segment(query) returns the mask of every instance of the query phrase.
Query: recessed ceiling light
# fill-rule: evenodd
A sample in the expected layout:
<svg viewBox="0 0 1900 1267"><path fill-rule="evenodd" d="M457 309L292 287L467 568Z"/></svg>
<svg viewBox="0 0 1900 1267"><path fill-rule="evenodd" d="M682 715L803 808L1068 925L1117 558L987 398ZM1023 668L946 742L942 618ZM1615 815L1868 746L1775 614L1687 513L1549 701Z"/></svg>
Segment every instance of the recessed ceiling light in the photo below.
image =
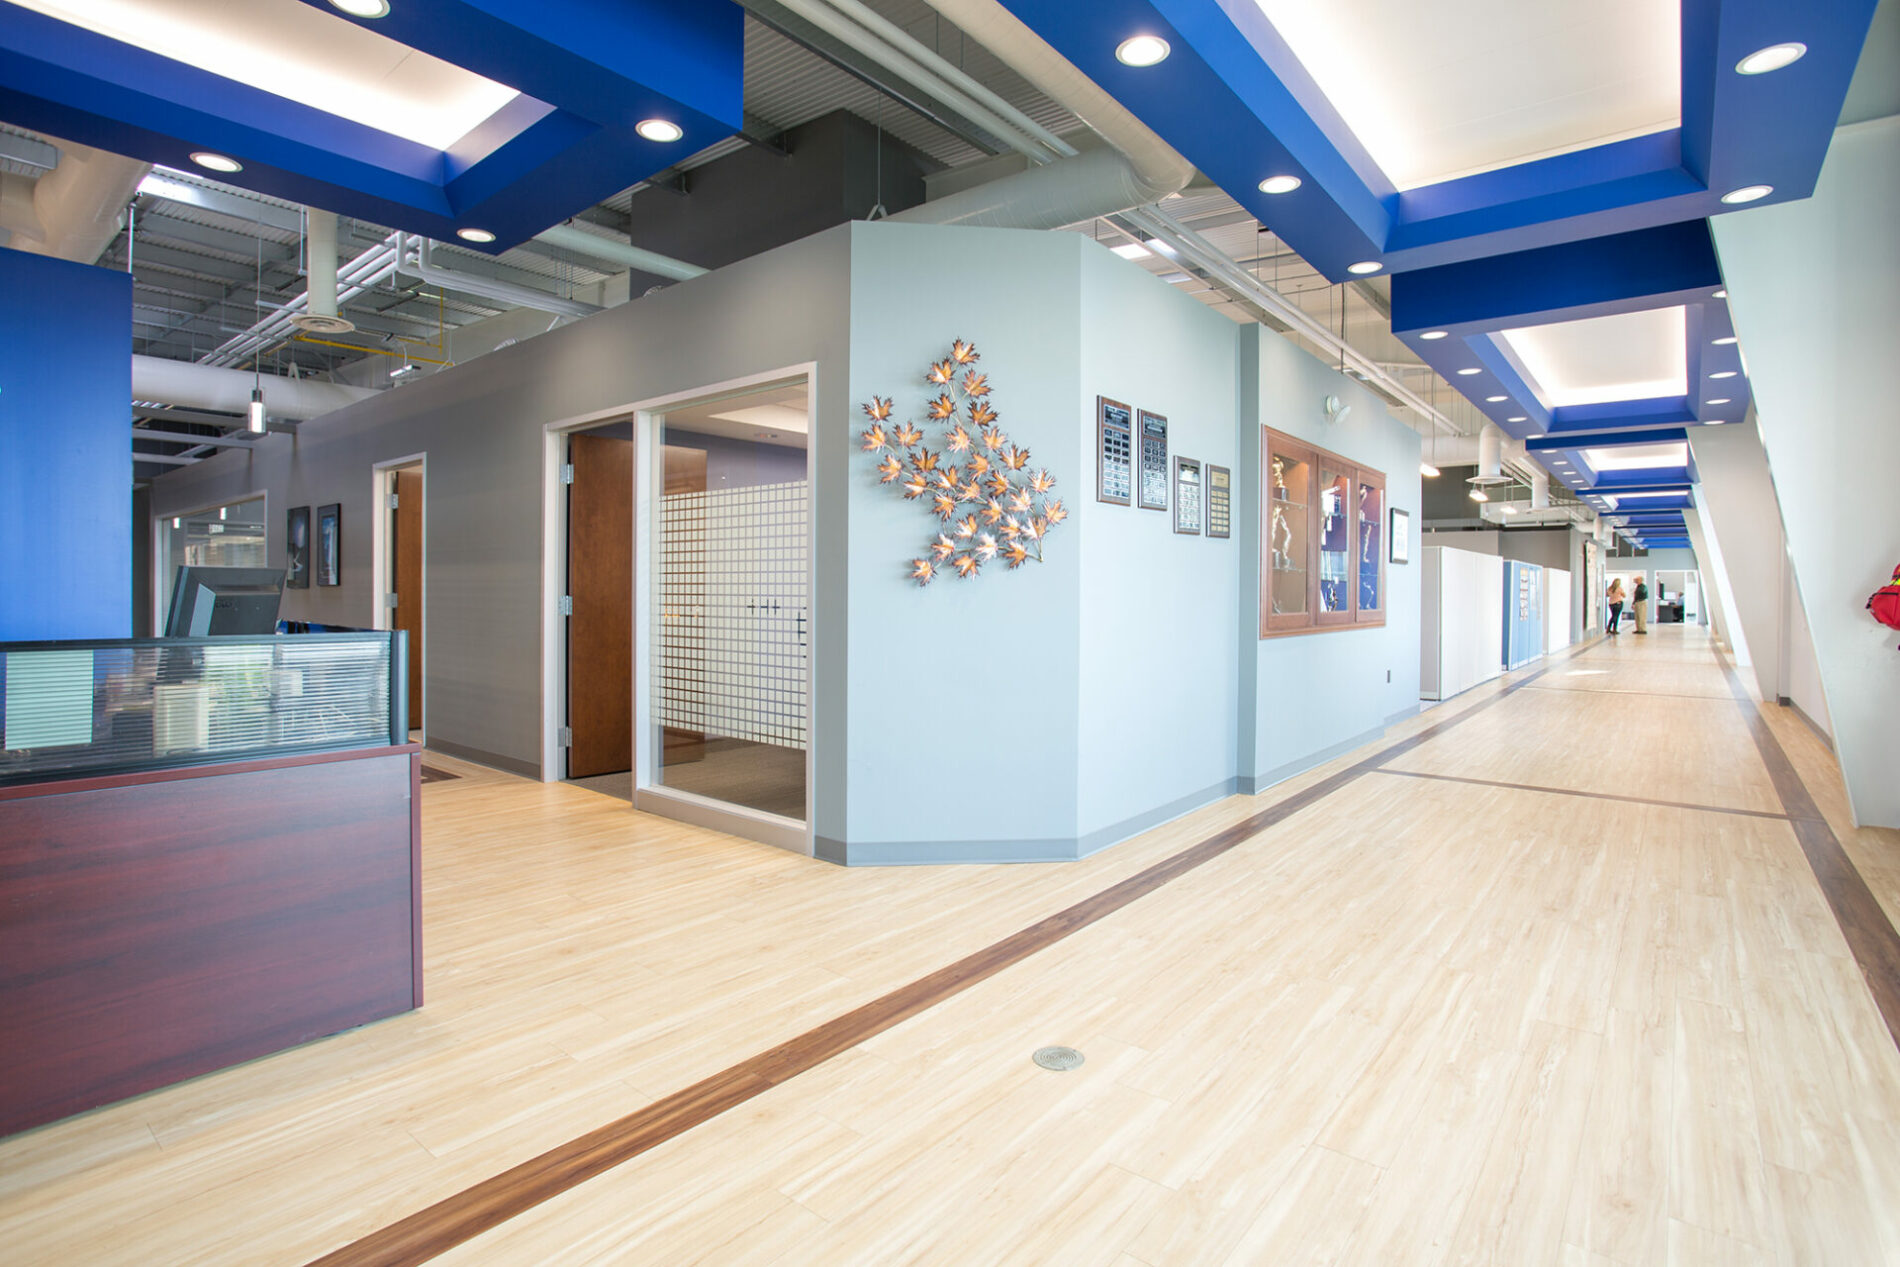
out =
<svg viewBox="0 0 1900 1267"><path fill-rule="evenodd" d="M374 19L386 16L390 13L390 4L385 0L329 0L333 7L350 16L367 19Z"/></svg>
<svg viewBox="0 0 1900 1267"><path fill-rule="evenodd" d="M1505 401L1509 398L1504 395L1493 395L1486 398L1486 403L1500 403Z"/></svg>
<svg viewBox="0 0 1900 1267"><path fill-rule="evenodd" d="M1721 197L1721 202L1730 205L1749 203L1765 197L1773 192L1773 187L1769 185L1749 185L1732 190Z"/></svg>
<svg viewBox="0 0 1900 1267"><path fill-rule="evenodd" d="M1710 379L1725 379L1737 376L1738 371L1720 371L1709 374Z"/></svg>
<svg viewBox="0 0 1900 1267"><path fill-rule="evenodd" d="M1275 175L1259 182L1258 188L1261 192L1272 195L1288 193L1298 189L1302 183L1301 178L1291 175Z"/></svg>
<svg viewBox="0 0 1900 1267"><path fill-rule="evenodd" d="M1481 372L1481 369L1477 367L1468 367L1457 370L1457 374L1461 376L1475 375Z"/></svg>
<svg viewBox="0 0 1900 1267"><path fill-rule="evenodd" d="M235 173L244 169L242 163L224 155L206 151L200 151L190 154L191 161L206 169L222 173Z"/></svg>
<svg viewBox="0 0 1900 1267"><path fill-rule="evenodd" d="M1421 333L1418 337L1422 340L1435 340L1447 337L1448 332L1443 330L1434 330Z"/></svg>
<svg viewBox="0 0 1900 1267"><path fill-rule="evenodd" d="M1514 423L1527 421L1527 417L1519 415L1507 418L1506 422L1512 422Z"/></svg>
<svg viewBox="0 0 1900 1267"><path fill-rule="evenodd" d="M1488 502L1489 498L1482 488L1472 488L1468 494L1470 499L1477 502Z"/></svg>
<svg viewBox="0 0 1900 1267"><path fill-rule="evenodd" d="M1151 35L1137 35L1122 42L1117 48L1115 54L1119 61L1133 67L1147 67L1160 63L1170 55L1171 47L1165 39Z"/></svg>
<svg viewBox="0 0 1900 1267"><path fill-rule="evenodd" d="M1729 336L1712 340L1712 344L1716 346L1727 346L1736 344L1739 339L1735 336Z"/></svg>
<svg viewBox="0 0 1900 1267"><path fill-rule="evenodd" d="M1718 289L1712 293L1711 298L1725 300L1728 296L1728 292L1724 289Z"/></svg>
<svg viewBox="0 0 1900 1267"><path fill-rule="evenodd" d="M1705 404L1710 406L1723 405L1731 403L1731 398L1713 398L1705 401Z"/></svg>
<svg viewBox="0 0 1900 1267"><path fill-rule="evenodd" d="M1143 245L1130 242L1110 248L1112 253L1124 259L1132 260L1151 256L1153 252Z"/></svg>
<svg viewBox="0 0 1900 1267"><path fill-rule="evenodd" d="M1513 505L1505 505L1500 508L1502 514L1513 514L1517 513L1517 508Z"/></svg>
<svg viewBox="0 0 1900 1267"><path fill-rule="evenodd" d="M1363 261L1349 265L1348 272L1357 275L1365 275L1379 272L1383 267L1382 263L1375 261Z"/></svg>
<svg viewBox="0 0 1900 1267"><path fill-rule="evenodd" d="M484 244L493 242L496 237L494 233L485 229L472 227L457 229L457 235L464 240L473 243Z"/></svg>
<svg viewBox="0 0 1900 1267"><path fill-rule="evenodd" d="M650 118L636 124L636 133L649 141L660 143L671 143L680 140L684 134L683 129L678 125L666 119Z"/></svg>
<svg viewBox="0 0 1900 1267"><path fill-rule="evenodd" d="M1706 419L1702 425L1709 426L1723 425L1726 420L1722 419Z"/></svg>
<svg viewBox="0 0 1900 1267"><path fill-rule="evenodd" d="M1736 66L1737 72L1744 75L1759 75L1783 68L1800 59L1808 49L1802 42L1787 42L1763 48L1741 59Z"/></svg>

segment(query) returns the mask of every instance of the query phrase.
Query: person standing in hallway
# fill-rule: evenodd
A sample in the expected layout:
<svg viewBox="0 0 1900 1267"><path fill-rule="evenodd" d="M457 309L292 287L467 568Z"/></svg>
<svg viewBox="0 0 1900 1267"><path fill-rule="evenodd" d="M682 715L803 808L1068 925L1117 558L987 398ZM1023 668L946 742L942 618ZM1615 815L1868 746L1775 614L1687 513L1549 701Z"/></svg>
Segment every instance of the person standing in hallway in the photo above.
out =
<svg viewBox="0 0 1900 1267"><path fill-rule="evenodd" d="M1645 579L1639 578L1635 585L1632 601L1635 623L1635 633L1644 636L1647 632L1647 606L1649 594Z"/></svg>
<svg viewBox="0 0 1900 1267"><path fill-rule="evenodd" d="M1625 592L1620 578L1614 578L1606 594L1609 605L1610 613L1606 626L1606 633L1613 636L1619 633L1619 624L1624 604Z"/></svg>

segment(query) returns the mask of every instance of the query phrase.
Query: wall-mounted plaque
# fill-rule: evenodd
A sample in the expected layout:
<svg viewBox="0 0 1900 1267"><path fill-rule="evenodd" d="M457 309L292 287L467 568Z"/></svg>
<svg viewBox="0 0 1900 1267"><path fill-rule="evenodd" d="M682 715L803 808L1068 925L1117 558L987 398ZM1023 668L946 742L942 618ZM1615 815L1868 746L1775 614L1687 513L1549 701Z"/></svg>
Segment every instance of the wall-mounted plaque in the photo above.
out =
<svg viewBox="0 0 1900 1267"><path fill-rule="evenodd" d="M1133 424L1132 411L1128 405L1098 395L1098 501L1125 506L1131 503L1132 486Z"/></svg>
<svg viewBox="0 0 1900 1267"><path fill-rule="evenodd" d="M1395 564L1409 564L1410 558L1409 512L1396 508L1389 509L1390 525L1388 536L1389 544L1389 561Z"/></svg>
<svg viewBox="0 0 1900 1267"><path fill-rule="evenodd" d="M1139 507L1166 511L1168 505L1169 469L1167 436L1168 422L1166 417L1140 410L1138 414L1139 450Z"/></svg>
<svg viewBox="0 0 1900 1267"><path fill-rule="evenodd" d="M1231 473L1229 469L1221 466L1210 465L1206 467L1207 479L1206 484L1207 512L1206 535L1210 538L1227 538L1231 536Z"/></svg>
<svg viewBox="0 0 1900 1267"><path fill-rule="evenodd" d="M1177 456L1173 460L1174 506L1174 531L1180 534L1199 535L1202 530L1204 506L1202 472L1200 460Z"/></svg>

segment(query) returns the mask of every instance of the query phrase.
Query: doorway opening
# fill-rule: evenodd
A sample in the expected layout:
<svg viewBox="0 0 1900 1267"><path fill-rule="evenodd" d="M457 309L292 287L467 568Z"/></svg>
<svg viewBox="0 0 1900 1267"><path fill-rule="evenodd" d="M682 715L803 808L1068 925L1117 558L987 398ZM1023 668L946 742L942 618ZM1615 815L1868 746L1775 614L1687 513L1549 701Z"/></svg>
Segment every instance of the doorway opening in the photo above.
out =
<svg viewBox="0 0 1900 1267"><path fill-rule="evenodd" d="M426 731L426 460L418 455L375 466L375 503L373 558L375 604L372 628L404 631L407 635L408 712L411 740L423 743Z"/></svg>
<svg viewBox="0 0 1900 1267"><path fill-rule="evenodd" d="M562 777L592 790L633 801L633 632L634 432L629 418L562 436L563 479L566 487L566 549L563 602L566 671Z"/></svg>

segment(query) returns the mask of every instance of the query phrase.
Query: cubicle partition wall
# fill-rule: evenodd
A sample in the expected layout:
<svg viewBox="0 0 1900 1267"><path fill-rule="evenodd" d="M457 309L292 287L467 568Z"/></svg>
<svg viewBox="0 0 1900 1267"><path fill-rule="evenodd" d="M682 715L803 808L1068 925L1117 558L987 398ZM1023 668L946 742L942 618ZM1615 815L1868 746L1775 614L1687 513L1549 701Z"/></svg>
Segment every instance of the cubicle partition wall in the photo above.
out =
<svg viewBox="0 0 1900 1267"><path fill-rule="evenodd" d="M1544 654L1544 570L1541 566L1506 560L1504 564L1502 638L1505 669L1515 669Z"/></svg>
<svg viewBox="0 0 1900 1267"><path fill-rule="evenodd" d="M1499 631L1504 617L1504 561L1495 556L1447 547L1427 547L1419 551L1422 589L1420 696L1426 700L1444 700L1501 674L1502 650Z"/></svg>
<svg viewBox="0 0 1900 1267"><path fill-rule="evenodd" d="M419 750L405 741L402 634L381 633L0 645L0 910L0 1136L420 1006Z"/></svg>

